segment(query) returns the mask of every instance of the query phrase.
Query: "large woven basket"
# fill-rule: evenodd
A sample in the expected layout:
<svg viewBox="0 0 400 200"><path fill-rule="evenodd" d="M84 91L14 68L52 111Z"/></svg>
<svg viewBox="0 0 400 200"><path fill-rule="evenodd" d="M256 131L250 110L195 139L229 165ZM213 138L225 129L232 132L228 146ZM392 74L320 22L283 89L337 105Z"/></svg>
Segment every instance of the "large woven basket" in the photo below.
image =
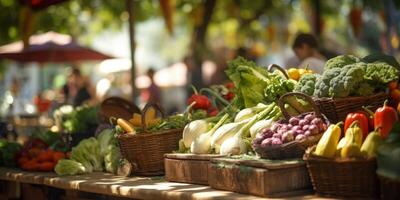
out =
<svg viewBox="0 0 400 200"><path fill-rule="evenodd" d="M379 107L383 105L384 101L388 98L388 94L382 92L370 96L362 97L356 97L334 98L314 98L315 103L321 111L332 123L336 123L340 121L343 121L348 113L361 110L363 106L367 106L374 110Z"/></svg>
<svg viewBox="0 0 400 200"><path fill-rule="evenodd" d="M297 158L301 158L307 148L314 145L318 143L319 139L323 136L321 132L320 134L308 137L302 140L296 141L296 140L291 142L276 146L272 146L265 148L258 147L254 149L258 155L262 158L269 159L282 159ZM318 117L323 119L327 126L329 126L330 122L319 110L313 102L312 98L305 94L301 93L297 93L293 92L294 93L288 93L282 96L278 102L278 103L285 118L278 122L283 122L287 123L291 117L287 111L284 106L285 99L290 96L300 96L309 103L313 108L315 112L309 112L301 114L299 117L302 117L308 114L313 113Z"/></svg>
<svg viewBox="0 0 400 200"><path fill-rule="evenodd" d="M379 189L378 180L376 174L377 165L375 159L332 159L316 156L311 153L315 151L315 146L307 150L307 151L303 158L307 165L313 187L317 194L321 196L325 196L343 198L377 198L379 195Z"/></svg>
<svg viewBox="0 0 400 200"><path fill-rule="evenodd" d="M134 135L126 134L121 134L117 136L122 154L124 158L128 160L133 167L133 173L137 175L146 175L144 176L160 175L164 174L164 154L169 153L179 148L178 147L179 140L182 138L182 129L176 129L166 130L155 132L149 132L148 133L144 116L148 109L153 106L163 113L162 109L156 104L147 104L143 110L142 119L142 132L138 133Z"/></svg>

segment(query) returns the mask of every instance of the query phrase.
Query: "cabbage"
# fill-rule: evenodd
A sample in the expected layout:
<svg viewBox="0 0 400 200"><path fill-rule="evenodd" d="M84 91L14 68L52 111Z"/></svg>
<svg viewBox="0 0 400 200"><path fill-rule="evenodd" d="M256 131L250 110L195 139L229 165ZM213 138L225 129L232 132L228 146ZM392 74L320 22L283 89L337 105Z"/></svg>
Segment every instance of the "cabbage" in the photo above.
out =
<svg viewBox="0 0 400 200"><path fill-rule="evenodd" d="M80 163L76 161L67 159L63 159L59 161L55 167L55 172L59 175L71 175L82 174L87 172L85 167Z"/></svg>
<svg viewBox="0 0 400 200"><path fill-rule="evenodd" d="M105 166L106 171L112 173L116 174L119 165L119 161L121 157L120 148L114 145L109 145L107 149L107 152L104 158Z"/></svg>
<svg viewBox="0 0 400 200"><path fill-rule="evenodd" d="M114 138L114 134L113 129L104 129L97 137L98 143L99 141L100 148L100 152L102 156L105 156L107 151L108 146L111 144L112 144L116 143L116 139Z"/></svg>
<svg viewBox="0 0 400 200"><path fill-rule="evenodd" d="M81 163L84 165L88 172L97 171L103 171L103 157L100 152L100 146L98 141L93 137L90 138L86 139L85 139L80 142L77 146L72 149L71 154L71 159Z"/></svg>

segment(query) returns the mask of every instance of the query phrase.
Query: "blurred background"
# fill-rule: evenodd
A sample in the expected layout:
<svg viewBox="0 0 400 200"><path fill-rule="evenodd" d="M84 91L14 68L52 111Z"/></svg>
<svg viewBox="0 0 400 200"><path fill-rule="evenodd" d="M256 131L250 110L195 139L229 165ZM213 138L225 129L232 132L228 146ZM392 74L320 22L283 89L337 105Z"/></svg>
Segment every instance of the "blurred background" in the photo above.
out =
<svg viewBox="0 0 400 200"><path fill-rule="evenodd" d="M239 55L265 66L273 63L286 67L296 67L299 63L292 49L293 38L300 32L311 33L318 39L320 51L327 59L339 54L351 54L362 56L375 52L382 52L400 58L399 45L400 21L400 1L392 0L345 0L333 1L311 0L164 0L28 0L0 0L0 114L3 118L10 116L50 115L54 109L68 102L68 95L81 92L67 86L71 83L82 81L86 89L83 96L88 95L94 105L109 96L119 96L142 106L149 98L149 93L160 93L157 98L166 110L171 113L181 111L186 107L186 100L192 84L197 88L227 82L224 72L228 61Z"/></svg>

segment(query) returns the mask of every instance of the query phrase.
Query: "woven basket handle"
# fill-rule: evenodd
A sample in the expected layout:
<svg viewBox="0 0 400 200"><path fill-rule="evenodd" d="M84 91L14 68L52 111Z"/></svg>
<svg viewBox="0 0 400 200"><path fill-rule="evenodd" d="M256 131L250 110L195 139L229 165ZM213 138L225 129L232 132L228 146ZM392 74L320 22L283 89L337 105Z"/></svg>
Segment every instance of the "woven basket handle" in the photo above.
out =
<svg viewBox="0 0 400 200"><path fill-rule="evenodd" d="M110 97L104 101L104 104L117 104L124 108L132 113L139 113L140 115L141 111L140 110L136 105L118 97Z"/></svg>
<svg viewBox="0 0 400 200"><path fill-rule="evenodd" d="M144 107L141 115L142 127L143 131L146 132L147 132L147 126L145 116L149 109L149 108L153 107L154 108L160 113L161 113L161 117L164 118L165 118L166 114L165 115L165 110L157 103L147 103L145 107Z"/></svg>
<svg viewBox="0 0 400 200"><path fill-rule="evenodd" d="M280 66L276 64L270 64L267 68L267 69L269 72L273 72L273 70L274 68L280 71L286 78L287 79L289 79L289 77L285 70Z"/></svg>
<svg viewBox="0 0 400 200"><path fill-rule="evenodd" d="M282 112L282 113L287 120L289 120L291 117L287 110L285 108L285 99L291 96L300 96L309 103L310 103L317 117L322 117L320 110L311 97L303 93L295 92L290 92L281 96L279 100L278 101L278 105L280 108Z"/></svg>

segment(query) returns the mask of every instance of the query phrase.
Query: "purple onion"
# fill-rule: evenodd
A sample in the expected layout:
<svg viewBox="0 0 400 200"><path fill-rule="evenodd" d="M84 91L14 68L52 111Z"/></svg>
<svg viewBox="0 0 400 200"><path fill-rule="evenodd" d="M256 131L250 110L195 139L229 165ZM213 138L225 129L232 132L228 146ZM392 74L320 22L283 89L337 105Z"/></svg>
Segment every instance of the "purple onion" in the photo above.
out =
<svg viewBox="0 0 400 200"><path fill-rule="evenodd" d="M283 133L282 134L278 133L274 133L276 134L273 134L272 138L281 138Z"/></svg>
<svg viewBox="0 0 400 200"><path fill-rule="evenodd" d="M264 148L270 146L272 143L272 138L268 138L264 139L261 143L261 147Z"/></svg>
<svg viewBox="0 0 400 200"><path fill-rule="evenodd" d="M281 139L277 138L273 138L271 144L274 145L281 145L282 143Z"/></svg>
<svg viewBox="0 0 400 200"><path fill-rule="evenodd" d="M303 118L306 120L310 122L314 119L315 119L315 116L312 114L308 114Z"/></svg>
<svg viewBox="0 0 400 200"><path fill-rule="evenodd" d="M299 125L302 126L309 124L305 119L301 119L303 120L300 120Z"/></svg>
<svg viewBox="0 0 400 200"><path fill-rule="evenodd" d="M304 136L308 136L307 137L311 135L312 135L311 131L308 130L304 132Z"/></svg>
<svg viewBox="0 0 400 200"><path fill-rule="evenodd" d="M295 117L294 117L289 120L289 124L294 125L292 126L297 125L299 124L299 118Z"/></svg>
<svg viewBox="0 0 400 200"><path fill-rule="evenodd" d="M311 135L315 135L319 133L319 128L315 125L310 125L309 128L310 133L311 131Z"/></svg>
<svg viewBox="0 0 400 200"><path fill-rule="evenodd" d="M295 131L295 134L294 134L297 138L297 135L301 135L304 134L304 131L300 130Z"/></svg>
<svg viewBox="0 0 400 200"><path fill-rule="evenodd" d="M294 126L291 124L289 124L287 125L288 129L290 129Z"/></svg>
<svg viewBox="0 0 400 200"><path fill-rule="evenodd" d="M319 118L316 118L312 120L311 123L312 124L314 125L318 125L324 122Z"/></svg>
<svg viewBox="0 0 400 200"><path fill-rule="evenodd" d="M302 128L303 131L305 131L309 129L309 125L304 125Z"/></svg>

